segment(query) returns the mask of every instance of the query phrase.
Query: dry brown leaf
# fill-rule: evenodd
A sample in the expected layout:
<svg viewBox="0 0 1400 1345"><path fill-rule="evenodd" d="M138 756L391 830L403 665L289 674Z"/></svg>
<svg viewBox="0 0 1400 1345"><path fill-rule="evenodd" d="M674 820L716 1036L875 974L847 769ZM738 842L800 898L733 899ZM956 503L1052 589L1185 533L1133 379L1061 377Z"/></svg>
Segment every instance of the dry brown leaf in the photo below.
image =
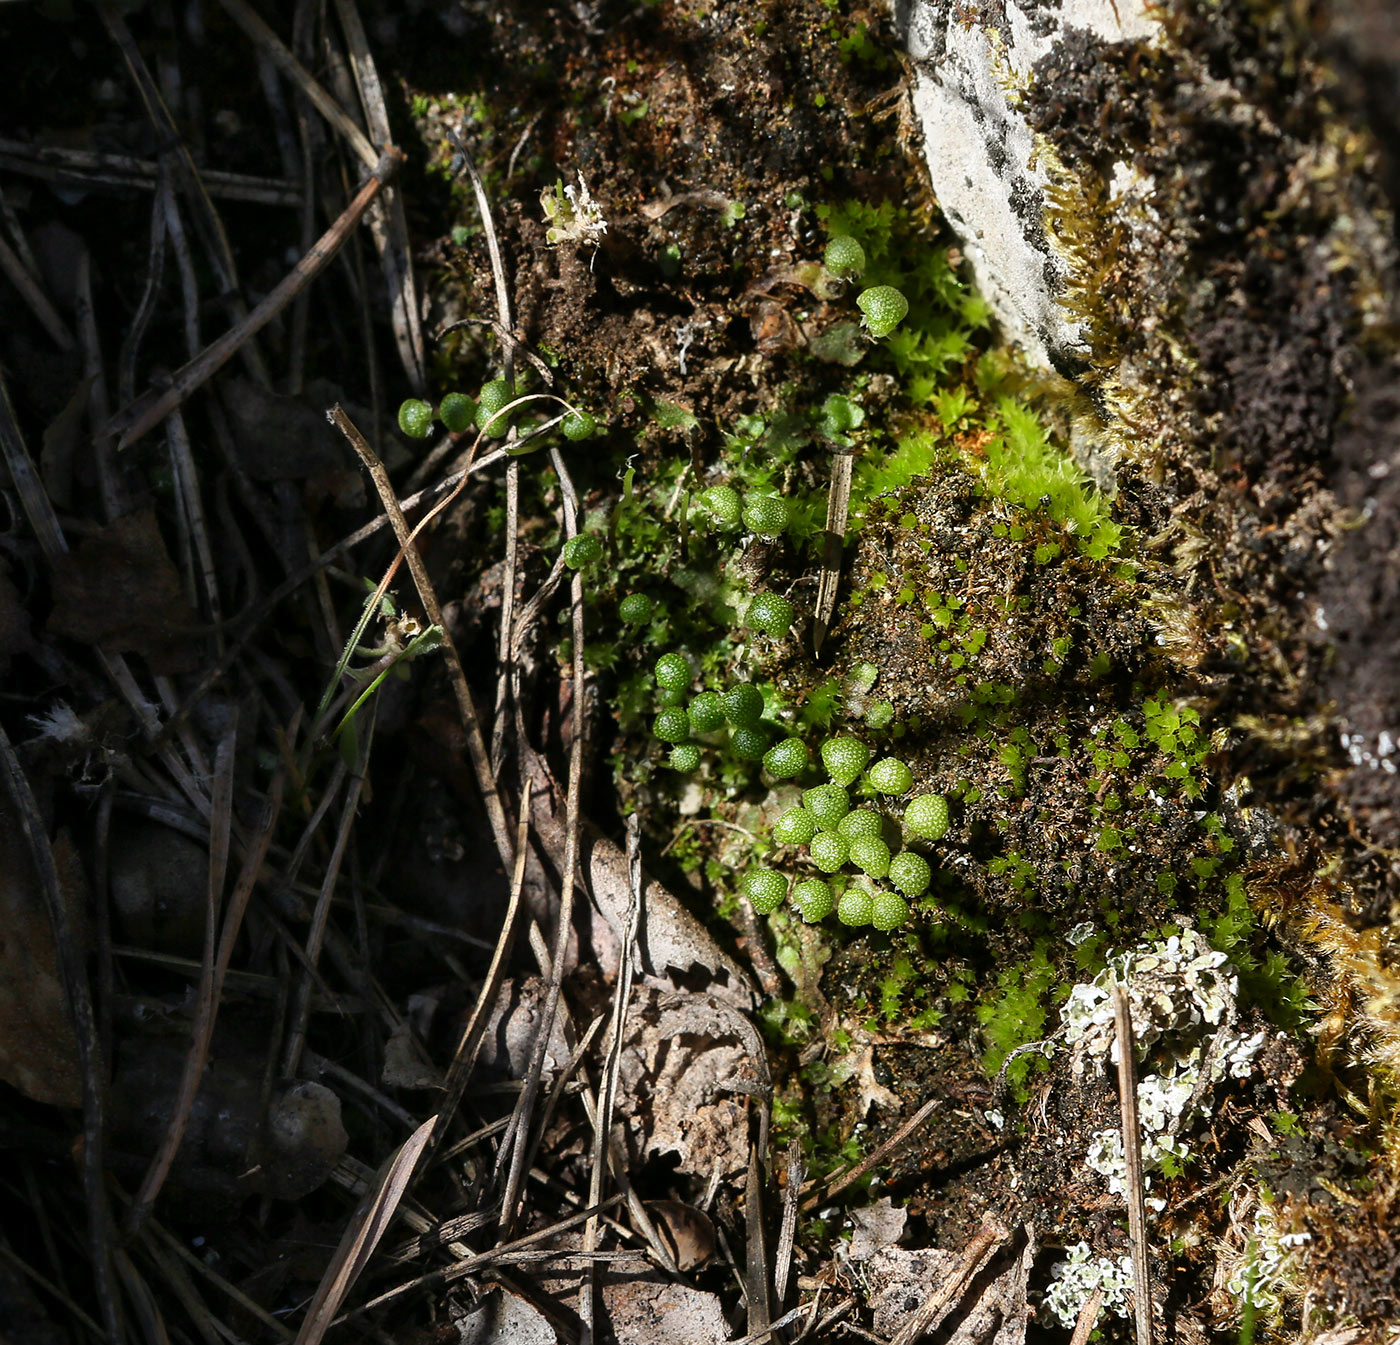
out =
<svg viewBox="0 0 1400 1345"><path fill-rule="evenodd" d="M936 1333L947 1345L1024 1345L1029 1316L1028 1281L1037 1246L1027 1227L1018 1243L1019 1255L1003 1255L977 1277L986 1286L976 1301L954 1298L947 1311L958 1314L952 1334ZM864 1264L875 1334L893 1339L915 1308L942 1282L959 1271L961 1256L936 1249L914 1251L887 1246ZM937 1319L929 1327L929 1339L935 1334ZM986 1277L990 1268L997 1272L989 1282ZM943 1321L955 1320L944 1313Z"/></svg>
<svg viewBox="0 0 1400 1345"><path fill-rule="evenodd" d="M523 1078L528 1068L534 1041L542 1022L546 987L541 977L530 977L519 983L509 979L502 982L484 1033L478 1059L481 1065L501 1071L511 1078ZM545 1071L561 1069L571 1054L563 1033L563 1022L556 1017L545 1057Z"/></svg>
<svg viewBox="0 0 1400 1345"><path fill-rule="evenodd" d="M849 1258L856 1262L869 1260L880 1251L894 1246L902 1235L907 1221L907 1210L895 1206L889 1197L883 1197L870 1206L852 1211L851 1218L854 1225L854 1232L848 1251Z"/></svg>
<svg viewBox="0 0 1400 1345"><path fill-rule="evenodd" d="M633 1137L642 1153L677 1153L681 1172L707 1178L717 1168L725 1176L743 1171L748 1156L747 1103L742 1089L759 1083L748 1048L732 1023L717 1013L705 995L663 997L652 988L635 992L621 1065L618 1113L630 1119Z"/></svg>
<svg viewBox="0 0 1400 1345"><path fill-rule="evenodd" d="M52 580L55 605L48 622L48 632L114 652L140 654L155 673L164 674L190 672L202 664L205 631L199 617L186 601L178 573L168 554L152 508L127 515L85 536L74 551L56 559Z"/></svg>
<svg viewBox="0 0 1400 1345"><path fill-rule="evenodd" d="M20 825L8 801L0 796L0 1076L37 1102L77 1108L83 1099L77 1046L61 978L52 926ZM82 911L82 873L67 837L62 833L52 848L61 883L75 916Z"/></svg>
<svg viewBox="0 0 1400 1345"><path fill-rule="evenodd" d="M732 1338L718 1296L660 1278L651 1272L636 1276L617 1274L607 1276L601 1290L605 1311L619 1345L717 1345Z"/></svg>
<svg viewBox="0 0 1400 1345"><path fill-rule="evenodd" d="M706 1263L713 1256L716 1244L716 1235L713 1222L703 1210L680 1201L663 1199L645 1202L646 1209L679 1271L688 1272Z"/></svg>

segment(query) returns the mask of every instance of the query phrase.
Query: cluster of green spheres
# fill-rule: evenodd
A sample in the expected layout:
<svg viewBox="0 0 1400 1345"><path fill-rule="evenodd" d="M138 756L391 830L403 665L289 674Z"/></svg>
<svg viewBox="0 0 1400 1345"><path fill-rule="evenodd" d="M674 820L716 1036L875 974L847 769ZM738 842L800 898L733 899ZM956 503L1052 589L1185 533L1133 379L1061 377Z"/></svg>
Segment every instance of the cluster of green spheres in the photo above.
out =
<svg viewBox="0 0 1400 1345"><path fill-rule="evenodd" d="M805 848L808 861L825 876L835 876L850 865L860 872L839 895L827 878L803 877L791 885L783 874L771 868L753 868L743 878L743 890L755 912L771 914L787 899L807 923L815 923L835 912L841 922L852 927L869 925L888 933L909 919L909 901L920 897L932 883L932 866L922 853L905 847L893 853L886 839L886 816L872 808L853 806L849 787L862 778L866 793L890 799L904 797L915 785L909 765L891 756L872 761L869 747L852 736L837 736L824 742L819 755L830 781L805 790L800 803L788 808L772 824L772 838L785 847ZM945 837L950 821L947 801L940 795L929 793L909 799L903 809L902 830L906 839L935 842Z"/></svg>
<svg viewBox="0 0 1400 1345"><path fill-rule="evenodd" d="M752 683L738 682L722 692L707 690L688 697L693 678L691 667L683 655L674 652L661 655L654 668L659 710L652 723L653 737L671 746L670 766L686 774L697 769L701 760L701 745L695 741L729 728L728 749L735 758L748 762L760 762L773 779L789 779L801 773L809 763L806 745L799 738L788 736L774 742L774 726L763 721L764 697Z"/></svg>
<svg viewBox="0 0 1400 1345"><path fill-rule="evenodd" d="M743 527L758 536L770 540L779 538L792 525L792 504L780 495L751 492L742 496L730 485L716 485L700 493L699 503L717 525L727 528Z"/></svg>
<svg viewBox="0 0 1400 1345"><path fill-rule="evenodd" d="M509 430L511 418L504 410L520 396L514 386L502 377L483 384L476 400L466 394L456 392L445 395L435 410L429 402L415 398L405 400L399 407L397 421L400 431L409 438L422 439L427 437L436 419L452 434L463 434L477 428L489 438L502 438ZM566 438L576 441L591 437L597 430L596 418L588 410L572 409L563 417L560 428Z"/></svg>

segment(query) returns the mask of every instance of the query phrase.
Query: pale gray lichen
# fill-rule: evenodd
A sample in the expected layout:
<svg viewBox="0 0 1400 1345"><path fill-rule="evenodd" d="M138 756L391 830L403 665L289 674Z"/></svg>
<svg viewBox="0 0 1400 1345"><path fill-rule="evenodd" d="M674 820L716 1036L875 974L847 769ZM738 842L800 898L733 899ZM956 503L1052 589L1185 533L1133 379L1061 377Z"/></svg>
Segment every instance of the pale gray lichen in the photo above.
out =
<svg viewBox="0 0 1400 1345"><path fill-rule="evenodd" d="M1226 1288L1242 1309L1247 1307L1274 1319L1282 1312L1285 1295L1295 1283L1300 1260L1298 1249L1311 1239L1307 1231L1288 1231L1281 1225L1276 1204L1266 1200L1260 1203L1254 1213L1252 1233L1249 1237L1244 1255L1226 1283Z"/></svg>
<svg viewBox="0 0 1400 1345"><path fill-rule="evenodd" d="M1099 1289L1103 1291L1102 1309L1123 1317L1127 1315L1127 1295L1133 1284L1132 1259L1126 1255L1116 1259L1094 1256L1087 1242L1081 1242L1067 1249L1067 1258L1052 1269L1051 1281L1042 1301L1042 1310L1068 1327L1074 1326L1084 1306Z"/></svg>

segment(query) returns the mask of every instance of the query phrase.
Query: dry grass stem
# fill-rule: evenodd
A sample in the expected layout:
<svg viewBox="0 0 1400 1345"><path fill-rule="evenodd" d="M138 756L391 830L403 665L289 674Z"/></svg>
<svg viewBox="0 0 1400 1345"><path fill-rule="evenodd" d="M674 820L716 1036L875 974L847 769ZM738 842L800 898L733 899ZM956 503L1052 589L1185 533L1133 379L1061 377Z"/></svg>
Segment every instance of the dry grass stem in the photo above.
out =
<svg viewBox="0 0 1400 1345"><path fill-rule="evenodd" d="M206 347L201 354L177 371L166 389L151 389L117 414L105 428L108 433L119 437L118 448L123 450L138 440L217 372L239 348L276 315L321 272L344 244L354 226L403 161L402 153L389 145L361 189L339 217L295 267L241 322Z"/></svg>
<svg viewBox="0 0 1400 1345"><path fill-rule="evenodd" d="M854 459L847 453L834 453L832 460L827 512L822 542L821 566L813 624L813 652L818 656L834 618L841 571L845 535L847 528Z"/></svg>
<svg viewBox="0 0 1400 1345"><path fill-rule="evenodd" d="M1113 998L1118 1049L1117 1071L1123 1146L1126 1164L1126 1196L1134 1280L1133 1307L1137 1345L1152 1345L1153 1319L1148 1259L1145 1190L1142 1157L1142 1134L1137 1112L1135 1042L1127 993L1121 985L1115 985Z"/></svg>
<svg viewBox="0 0 1400 1345"><path fill-rule="evenodd" d="M868 1155L860 1163L833 1179L824 1187L804 1195L801 1202L801 1210L806 1211L833 1198L877 1166L887 1161L899 1150L940 1104L941 1099L930 1099L891 1136Z"/></svg>

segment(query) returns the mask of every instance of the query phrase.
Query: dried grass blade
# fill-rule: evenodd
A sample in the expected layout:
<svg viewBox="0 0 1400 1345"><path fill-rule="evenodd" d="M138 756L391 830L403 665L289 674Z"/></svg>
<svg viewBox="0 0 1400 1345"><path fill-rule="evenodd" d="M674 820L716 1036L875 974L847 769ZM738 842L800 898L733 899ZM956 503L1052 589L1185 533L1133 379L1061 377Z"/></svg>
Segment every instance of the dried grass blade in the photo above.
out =
<svg viewBox="0 0 1400 1345"><path fill-rule="evenodd" d="M833 620L839 585L852 482L853 460L850 454L838 453L833 456L826 523L822 543L821 567L813 626L813 652L819 654Z"/></svg>
<svg viewBox="0 0 1400 1345"><path fill-rule="evenodd" d="M1152 1345L1153 1321L1147 1247L1147 1231L1142 1151L1142 1135L1137 1109L1135 1066L1135 1042L1128 996L1122 985L1114 985L1115 1025L1118 1049L1117 1073L1123 1146L1126 1164L1126 1197L1134 1279L1133 1305L1136 1345Z"/></svg>
<svg viewBox="0 0 1400 1345"><path fill-rule="evenodd" d="M389 295L391 321L404 370L415 393L425 387L425 356L412 258L402 196L390 187L369 216L372 236L379 254ZM350 54L350 62L373 143L388 144L392 138L386 102L361 19L353 0L336 0L336 9Z"/></svg>
<svg viewBox="0 0 1400 1345"><path fill-rule="evenodd" d="M346 141L367 167L374 167L381 156L346 112L310 74L261 17L243 0L219 0L223 7L249 38L307 98Z"/></svg>
<svg viewBox="0 0 1400 1345"><path fill-rule="evenodd" d="M805 1178L805 1165L803 1161L800 1142L793 1138L787 1152L786 1181L774 1272L774 1304L780 1310L787 1296L788 1281L791 1272L801 1189Z"/></svg>
<svg viewBox="0 0 1400 1345"><path fill-rule="evenodd" d="M242 320L174 374L167 389L151 389L117 414L106 427L107 432L119 436L118 449L124 449L137 441L222 367L250 337L275 317L333 258L363 214L404 160L402 153L390 145L377 163L373 172L344 211L283 280Z"/></svg>
<svg viewBox="0 0 1400 1345"><path fill-rule="evenodd" d="M970 1284L982 1263L1010 1238L1010 1231L999 1223L987 1222L969 1242L962 1258L952 1274L909 1316L892 1341L890 1345L915 1345Z"/></svg>
<svg viewBox="0 0 1400 1345"><path fill-rule="evenodd" d="M385 1167L376 1192L361 1214L350 1223L323 1277L296 1338L295 1345L317 1345L334 1319L351 1287L362 1272L387 1229L410 1184L417 1163L438 1119L434 1116L421 1124L397 1151Z"/></svg>

